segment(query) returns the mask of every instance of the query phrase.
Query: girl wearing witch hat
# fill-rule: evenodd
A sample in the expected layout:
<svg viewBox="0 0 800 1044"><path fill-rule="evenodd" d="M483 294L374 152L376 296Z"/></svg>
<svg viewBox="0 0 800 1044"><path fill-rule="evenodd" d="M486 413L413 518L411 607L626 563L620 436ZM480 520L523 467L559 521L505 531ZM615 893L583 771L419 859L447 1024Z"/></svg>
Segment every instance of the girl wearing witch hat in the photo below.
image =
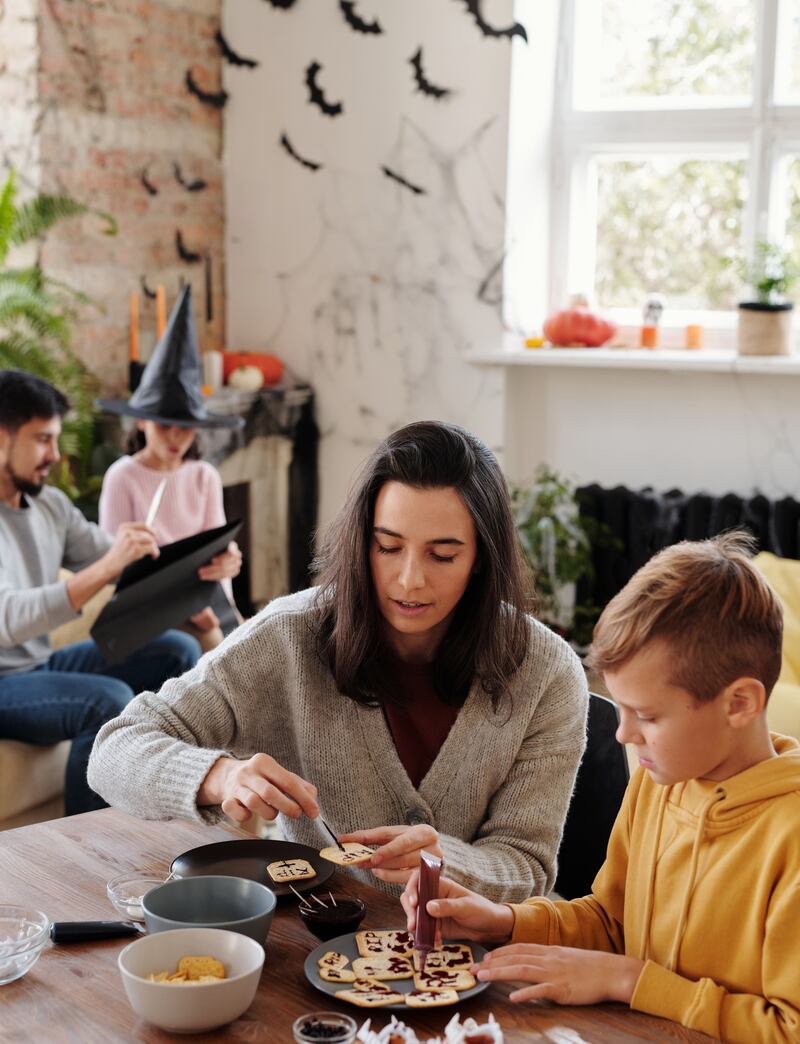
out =
<svg viewBox="0 0 800 1044"><path fill-rule="evenodd" d="M128 400L98 400L98 405L109 412L135 418L136 424L128 439L128 454L111 465L104 478L99 507L100 526L113 536L122 522L145 521L155 505L156 511L150 522L160 546L225 524L221 479L215 467L199 458L196 429L243 426L243 418L208 414L201 390L201 366L191 308L191 287L186 285L175 304L166 329L142 375L139 386ZM243 557L234 541L227 550L207 563L199 572L201 579L222 582L229 600L233 604L231 581L240 571ZM216 612L209 606L193 616L184 628L197 637L204 652L218 645L223 635Z"/></svg>

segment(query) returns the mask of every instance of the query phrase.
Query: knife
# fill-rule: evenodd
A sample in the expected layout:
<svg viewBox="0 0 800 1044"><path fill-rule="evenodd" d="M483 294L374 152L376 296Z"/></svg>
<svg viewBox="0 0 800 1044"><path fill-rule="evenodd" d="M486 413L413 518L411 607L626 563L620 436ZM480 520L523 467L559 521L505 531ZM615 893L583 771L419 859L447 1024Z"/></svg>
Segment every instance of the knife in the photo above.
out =
<svg viewBox="0 0 800 1044"><path fill-rule="evenodd" d="M121 921L62 921L51 923L50 938L55 944L68 944L134 936L146 933L145 926L136 923Z"/></svg>
<svg viewBox="0 0 800 1044"><path fill-rule="evenodd" d="M151 526L154 520L162 499L167 480L165 477L160 482L156 490L150 503L145 521L146 526Z"/></svg>

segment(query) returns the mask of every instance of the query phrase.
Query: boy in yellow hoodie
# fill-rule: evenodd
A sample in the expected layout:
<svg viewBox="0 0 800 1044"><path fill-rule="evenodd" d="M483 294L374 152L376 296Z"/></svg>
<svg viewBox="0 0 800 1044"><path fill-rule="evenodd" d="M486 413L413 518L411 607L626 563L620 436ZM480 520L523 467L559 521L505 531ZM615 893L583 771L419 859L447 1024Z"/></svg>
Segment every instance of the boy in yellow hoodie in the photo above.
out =
<svg viewBox="0 0 800 1044"><path fill-rule="evenodd" d="M495 904L444 878L438 899L427 904L446 938L470 938L498 946L475 970L479 979L524 983L510 995L513 1001L548 1000L563 1004L627 1003L634 1009L670 1019L734 1044L800 1042L800 743L768 731L765 707L781 666L782 611L773 591L751 564L749 537L731 532L713 540L673 545L652 558L608 605L597 624L589 660L601 673L620 711L619 742L632 745L642 767L633 774L610 838L607 855L589 896L569 902L535 898L518 905ZM417 892L416 874L401 897L411 930L414 924Z"/></svg>

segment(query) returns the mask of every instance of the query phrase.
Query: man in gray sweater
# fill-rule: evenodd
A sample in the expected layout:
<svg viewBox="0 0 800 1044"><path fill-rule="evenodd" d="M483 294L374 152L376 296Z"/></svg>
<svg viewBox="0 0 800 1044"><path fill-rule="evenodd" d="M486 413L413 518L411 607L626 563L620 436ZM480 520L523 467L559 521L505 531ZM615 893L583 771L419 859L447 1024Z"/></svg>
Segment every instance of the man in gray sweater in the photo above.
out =
<svg viewBox="0 0 800 1044"><path fill-rule="evenodd" d="M52 652L47 632L79 616L85 603L129 564L146 555L159 555L152 530L140 523L122 525L114 540L86 519L61 491L44 484L53 464L59 460L58 442L62 418L70 407L65 397L50 384L22 371L0 370L0 733L2 737L43 745L73 740L65 778L65 810L68 815L101 807L105 804L88 786L85 770L96 733L103 723L117 715L137 691L158 688L165 680L192 668L200 655L197 640L179 631L168 631L121 664L110 668L93 641L80 642ZM67 581L57 579L61 567L75 571Z"/></svg>

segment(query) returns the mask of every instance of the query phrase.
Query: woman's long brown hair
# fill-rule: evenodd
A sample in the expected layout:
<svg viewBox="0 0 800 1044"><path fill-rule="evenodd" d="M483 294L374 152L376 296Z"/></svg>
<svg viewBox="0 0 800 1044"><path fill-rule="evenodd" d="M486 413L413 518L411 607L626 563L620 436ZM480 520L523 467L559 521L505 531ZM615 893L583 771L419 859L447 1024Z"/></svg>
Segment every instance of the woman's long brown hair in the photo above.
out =
<svg viewBox="0 0 800 1044"><path fill-rule="evenodd" d="M392 698L385 678L386 648L383 637L383 622L374 591L369 562L376 499L385 482L396 481L418 489L455 488L473 519L477 540L477 566L457 607L452 622L438 649L433 666L433 682L442 701L461 706L475 678L496 704L527 651L530 630L525 615L533 596L514 525L506 483L494 455L477 437L455 425L438 422L415 422L393 433L368 457L345 504L325 534L315 566L319 588L317 606L321 652L341 692L360 703L375 704Z"/></svg>

